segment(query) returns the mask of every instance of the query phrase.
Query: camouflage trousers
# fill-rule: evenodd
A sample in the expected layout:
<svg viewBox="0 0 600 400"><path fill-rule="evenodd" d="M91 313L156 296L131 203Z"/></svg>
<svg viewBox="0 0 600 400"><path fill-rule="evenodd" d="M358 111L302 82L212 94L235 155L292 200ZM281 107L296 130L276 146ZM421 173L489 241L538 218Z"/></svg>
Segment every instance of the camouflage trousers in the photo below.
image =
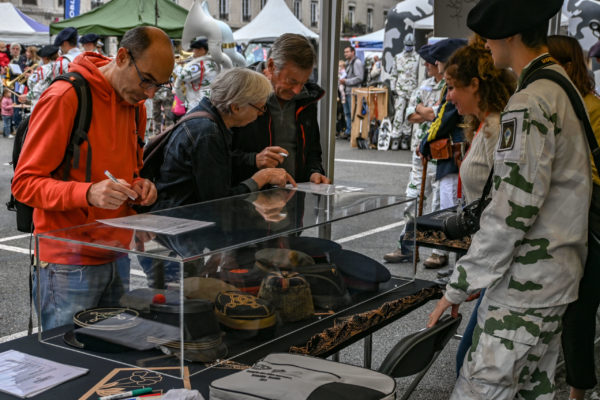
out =
<svg viewBox="0 0 600 400"><path fill-rule="evenodd" d="M554 307L535 309L508 308L491 302L486 294L478 310L476 327L473 333L473 343L466 356L450 400L480 399L491 400L509 399L538 400L554 399L554 376L559 349L562 326L562 317L567 305Z"/></svg>
<svg viewBox="0 0 600 400"><path fill-rule="evenodd" d="M393 137L399 137L403 135L411 136L412 128L413 124L408 121L405 117L406 108L408 103L409 99L404 97L398 96L394 106L395 110L394 119L392 125L392 133L391 131Z"/></svg>

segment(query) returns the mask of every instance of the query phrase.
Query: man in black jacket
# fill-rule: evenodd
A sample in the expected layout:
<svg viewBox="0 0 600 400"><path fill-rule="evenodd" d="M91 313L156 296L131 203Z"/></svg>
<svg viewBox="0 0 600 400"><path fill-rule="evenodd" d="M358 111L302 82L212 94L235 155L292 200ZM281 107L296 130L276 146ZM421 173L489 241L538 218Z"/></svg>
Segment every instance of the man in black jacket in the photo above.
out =
<svg viewBox="0 0 600 400"><path fill-rule="evenodd" d="M314 83L308 81L314 65L316 57L313 47L305 37L297 34L284 34L274 42L267 61L252 66L258 71L263 73L270 81L274 90L266 104L266 112L255 121L245 127L233 129L233 184L243 181L260 169L278 167L283 168L298 182L331 183L324 173L321 161L320 133L317 118L317 103L324 94L324 90Z"/></svg>

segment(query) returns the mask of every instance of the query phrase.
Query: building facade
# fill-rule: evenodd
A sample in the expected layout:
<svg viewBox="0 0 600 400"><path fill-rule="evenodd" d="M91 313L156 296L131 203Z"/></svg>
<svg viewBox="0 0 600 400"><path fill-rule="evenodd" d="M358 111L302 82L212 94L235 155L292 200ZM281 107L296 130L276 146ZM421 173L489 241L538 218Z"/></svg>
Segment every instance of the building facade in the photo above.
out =
<svg viewBox="0 0 600 400"><path fill-rule="evenodd" d="M342 36L369 33L383 28L388 11L393 8L398 0L342 0ZM234 31L250 22L263 8L268 0L207 0L210 12L213 17L228 23ZM28 15L38 21L45 24L64 19L64 7L68 0L10 0L15 6ZM318 34L320 27L320 0L285 0L285 2L299 20L310 29ZM109 0L79 0L81 13L87 12ZM173 0L178 4L187 9L192 7L194 0Z"/></svg>

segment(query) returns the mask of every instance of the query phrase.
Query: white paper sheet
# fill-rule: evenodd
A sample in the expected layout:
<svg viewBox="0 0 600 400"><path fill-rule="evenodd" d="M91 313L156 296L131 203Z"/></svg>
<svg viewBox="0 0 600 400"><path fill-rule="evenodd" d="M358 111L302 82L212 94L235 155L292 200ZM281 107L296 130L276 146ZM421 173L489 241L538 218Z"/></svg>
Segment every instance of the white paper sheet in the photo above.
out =
<svg viewBox="0 0 600 400"><path fill-rule="evenodd" d="M332 195L344 193L358 192L364 190L364 188L330 184L317 184L309 182L302 183L298 183L296 188L289 184L285 187L289 189L298 190L304 192L317 194L324 195Z"/></svg>
<svg viewBox="0 0 600 400"><path fill-rule="evenodd" d="M0 354L0 392L11 394L23 398L29 398L67 381L83 375L87 373L88 369L73 366L65 364L58 363L14 350L8 350Z"/></svg>
<svg viewBox="0 0 600 400"><path fill-rule="evenodd" d="M132 229L146 231L159 234L175 235L209 226L214 225L214 222L209 222L171 217L149 214L139 214L125 217L110 219L98 219L97 221L107 225L122 228Z"/></svg>

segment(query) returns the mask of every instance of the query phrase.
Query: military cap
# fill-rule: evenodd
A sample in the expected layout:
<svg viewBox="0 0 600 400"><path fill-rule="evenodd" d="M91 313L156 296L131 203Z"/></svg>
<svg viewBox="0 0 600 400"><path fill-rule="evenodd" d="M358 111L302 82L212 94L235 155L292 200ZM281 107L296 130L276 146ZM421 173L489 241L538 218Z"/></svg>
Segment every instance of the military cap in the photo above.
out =
<svg viewBox="0 0 600 400"><path fill-rule="evenodd" d="M45 45L47 46L43 46L38 52L39 57L46 57L46 58L50 57L58 52L59 48L59 47L52 45Z"/></svg>
<svg viewBox="0 0 600 400"><path fill-rule="evenodd" d="M89 33L82 36L79 41L81 44L92 43L96 42L100 37L97 34L93 33Z"/></svg>
<svg viewBox="0 0 600 400"><path fill-rule="evenodd" d="M346 284L348 288L360 291L378 291L379 283L388 282L391 278L391 274L387 268L377 261L360 253L349 250L341 250L330 255L331 262L335 264L343 275Z"/></svg>
<svg viewBox="0 0 600 400"><path fill-rule="evenodd" d="M459 39L449 38L437 42L431 45L429 52L431 57L436 61L444 63L447 61L451 54L455 52L458 49L468 44L465 39Z"/></svg>
<svg viewBox="0 0 600 400"><path fill-rule="evenodd" d="M203 48L207 50L208 52L208 42L207 38L201 37L203 38L198 38L193 41L190 45L190 48L195 49L199 49Z"/></svg>
<svg viewBox="0 0 600 400"><path fill-rule="evenodd" d="M54 41L54 46L60 47L64 41L68 41L73 37L77 38L77 29L73 27L69 27L60 31L56 37Z"/></svg>
<svg viewBox="0 0 600 400"><path fill-rule="evenodd" d="M559 12L564 0L480 0L470 11L467 18L467 26L476 33L487 39L501 39L509 37L527 30L539 25L547 21L552 17Z"/></svg>
<svg viewBox="0 0 600 400"><path fill-rule="evenodd" d="M422 58L428 63L431 64L435 64L436 60L430 55L432 45L426 44L421 47L417 52L420 56Z"/></svg>
<svg viewBox="0 0 600 400"><path fill-rule="evenodd" d="M600 41L599 41L591 47L589 51L589 57L600 57Z"/></svg>

